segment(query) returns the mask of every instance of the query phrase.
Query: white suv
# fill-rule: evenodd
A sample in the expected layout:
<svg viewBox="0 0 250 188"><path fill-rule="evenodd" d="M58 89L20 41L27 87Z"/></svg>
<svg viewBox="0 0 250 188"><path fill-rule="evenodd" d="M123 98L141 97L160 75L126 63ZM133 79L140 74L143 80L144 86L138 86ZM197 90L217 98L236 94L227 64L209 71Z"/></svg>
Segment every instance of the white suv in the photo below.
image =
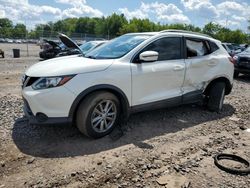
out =
<svg viewBox="0 0 250 188"><path fill-rule="evenodd" d="M209 110L218 112L222 109L224 96L230 93L232 88L233 76L234 69L233 60L222 46L221 42L205 35L183 31L173 30L166 30L166 31L146 33L132 33L121 36L90 52L83 57L82 55L76 55L53 59L37 63L29 68L26 72L23 78L22 94L24 101L24 111L31 124L75 123L80 131L88 136L96 138L101 137L111 132L121 119L127 118L130 114L135 112L196 102L204 101Z"/></svg>

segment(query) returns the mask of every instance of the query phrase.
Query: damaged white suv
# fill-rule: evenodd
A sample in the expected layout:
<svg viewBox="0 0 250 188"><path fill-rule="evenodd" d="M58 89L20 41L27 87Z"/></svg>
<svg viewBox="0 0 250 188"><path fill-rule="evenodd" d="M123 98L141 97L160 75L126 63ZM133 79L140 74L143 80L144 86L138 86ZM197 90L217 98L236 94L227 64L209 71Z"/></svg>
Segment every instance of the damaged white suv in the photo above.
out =
<svg viewBox="0 0 250 188"><path fill-rule="evenodd" d="M42 124L75 123L80 131L88 136L96 138L101 137L111 132L121 119L126 118L131 114L135 112L196 102L205 101L209 110L218 112L222 109L224 96L230 93L232 88L233 76L234 69L233 60L222 46L221 42L210 37L201 34L175 30L166 30L166 31L147 33L132 33L121 36L99 47L85 55L76 55L53 59L37 63L29 68L26 72L23 78L22 94L24 101L24 111L31 124Z"/></svg>

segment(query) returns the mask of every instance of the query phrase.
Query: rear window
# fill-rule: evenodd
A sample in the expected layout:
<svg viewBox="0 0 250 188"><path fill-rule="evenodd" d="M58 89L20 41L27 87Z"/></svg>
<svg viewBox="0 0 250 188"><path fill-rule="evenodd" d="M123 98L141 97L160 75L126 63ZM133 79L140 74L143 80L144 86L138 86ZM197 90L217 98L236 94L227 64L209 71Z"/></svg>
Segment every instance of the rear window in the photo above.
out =
<svg viewBox="0 0 250 188"><path fill-rule="evenodd" d="M190 39L186 39L186 46L187 58L190 58L199 56L203 56L209 54L209 52L206 42L201 40Z"/></svg>

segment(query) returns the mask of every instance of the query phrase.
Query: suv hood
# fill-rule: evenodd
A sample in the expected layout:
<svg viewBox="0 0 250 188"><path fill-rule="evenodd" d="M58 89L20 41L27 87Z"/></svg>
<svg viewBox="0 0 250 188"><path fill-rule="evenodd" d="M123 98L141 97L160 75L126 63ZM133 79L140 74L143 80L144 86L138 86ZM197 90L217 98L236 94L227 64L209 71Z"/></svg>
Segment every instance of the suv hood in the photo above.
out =
<svg viewBox="0 0 250 188"><path fill-rule="evenodd" d="M45 42L49 44L54 48L59 47L60 49L60 47L56 42L49 40L43 39L44 41Z"/></svg>
<svg viewBox="0 0 250 188"><path fill-rule="evenodd" d="M236 56L243 57L248 57L249 58L250 57L250 53L244 51L235 55L238 55Z"/></svg>
<svg viewBox="0 0 250 188"><path fill-rule="evenodd" d="M75 49L79 50L80 53L82 53L81 48L72 40L67 36L65 34L61 34L60 32L59 37L59 38L63 44L67 47L71 49Z"/></svg>
<svg viewBox="0 0 250 188"><path fill-rule="evenodd" d="M61 42L65 44L65 46L67 46L69 48L78 48L78 46L75 42L65 35L61 33L59 35L59 40L60 38Z"/></svg>
<svg viewBox="0 0 250 188"><path fill-rule="evenodd" d="M33 77L47 77L58 76L76 74L92 72L102 71L108 68L113 62L112 60L98 60L86 58L83 57L78 55L71 55L73 56L68 56L56 58L49 60L43 61L36 64L35 64L29 68L28 69L25 74L28 76Z"/></svg>

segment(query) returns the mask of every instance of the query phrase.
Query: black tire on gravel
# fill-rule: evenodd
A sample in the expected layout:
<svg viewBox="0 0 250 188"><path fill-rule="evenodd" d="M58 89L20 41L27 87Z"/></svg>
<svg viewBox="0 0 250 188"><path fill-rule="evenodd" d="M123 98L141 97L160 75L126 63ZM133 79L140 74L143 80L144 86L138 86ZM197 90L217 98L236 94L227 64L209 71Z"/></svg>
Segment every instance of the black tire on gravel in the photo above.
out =
<svg viewBox="0 0 250 188"><path fill-rule="evenodd" d="M114 94L107 92L103 91L100 91L93 93L88 96L81 102L77 111L76 122L76 124L80 132L84 134L89 137L95 138L99 138L104 136L110 133L115 127L119 122L120 118L120 103L116 96ZM112 106L111 110L117 111L116 112L116 116L112 115L113 121L111 121L107 119L100 123L99 127L94 126L100 119L96 122L95 122L93 117L100 118L100 117L105 118L98 113L102 110L100 110L100 104L105 104L103 105L102 105L102 108L106 106L107 103L112 104ZM109 114L107 113L109 112L103 112L104 116ZM101 131L101 126L105 128ZM106 127L108 129L106 130L105 130ZM106 124L102 123L105 122ZM94 120L95 123L93 123ZM114 123L109 123L112 122Z"/></svg>
<svg viewBox="0 0 250 188"><path fill-rule="evenodd" d="M214 111L219 113L220 112L222 108L225 95L225 83L223 82L215 82L210 89L209 93L207 106L210 111Z"/></svg>
<svg viewBox="0 0 250 188"><path fill-rule="evenodd" d="M222 153L218 154L214 157L214 162L216 166L222 170L223 170L229 173L241 175L246 175L250 174L250 163L248 161L241 157L233 154L229 154ZM219 162L221 160L230 160L238 162L243 164L245 164L243 165L247 167L245 169L244 167L239 169L240 168L234 168L227 166L225 166Z"/></svg>

